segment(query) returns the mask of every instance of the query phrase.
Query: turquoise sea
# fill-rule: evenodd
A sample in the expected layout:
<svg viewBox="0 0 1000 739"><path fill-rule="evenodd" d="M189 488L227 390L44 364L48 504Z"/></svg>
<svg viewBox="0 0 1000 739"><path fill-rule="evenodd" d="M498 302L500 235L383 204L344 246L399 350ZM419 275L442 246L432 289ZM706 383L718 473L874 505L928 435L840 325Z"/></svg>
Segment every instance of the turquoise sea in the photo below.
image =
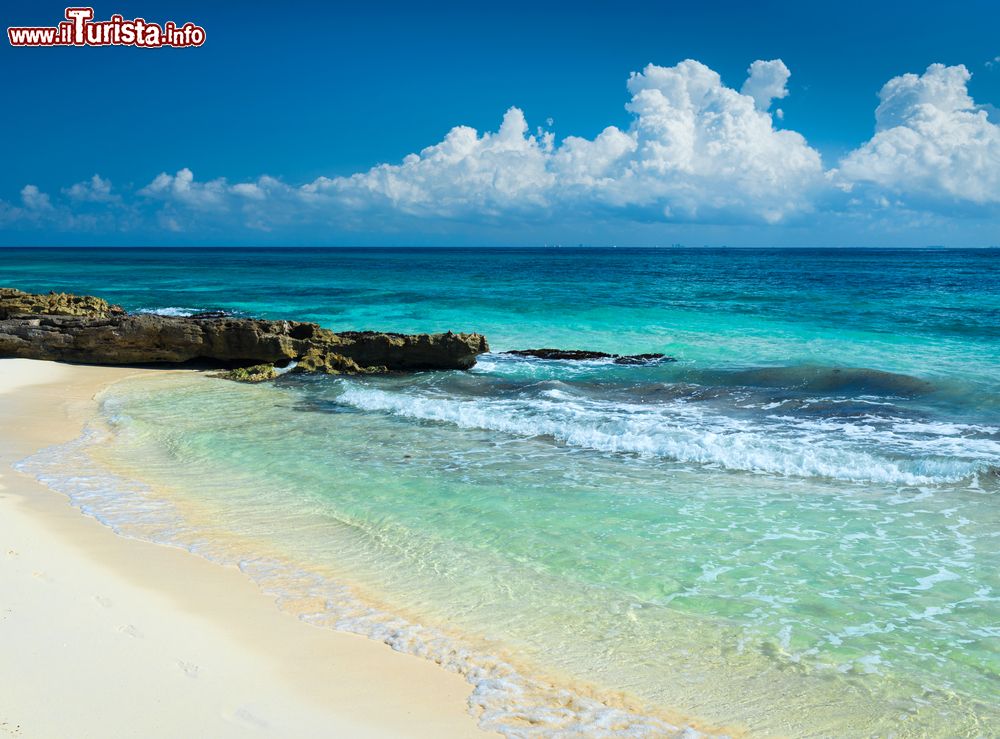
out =
<svg viewBox="0 0 1000 739"><path fill-rule="evenodd" d="M181 315L219 308L240 315L308 320L335 329L485 332L493 350L471 371L356 378L285 375L274 383L242 386L193 373L146 375L114 385L101 396L101 412L81 439L19 463L121 533L173 544L240 567L289 610L318 625L360 632L464 673L482 726L512 736L667 736L686 726L738 735L851 737L1000 736L1000 251L827 249L6 249L0 250L0 286L96 294L131 309ZM638 366L514 358L502 351L537 347L668 353L677 362Z"/></svg>

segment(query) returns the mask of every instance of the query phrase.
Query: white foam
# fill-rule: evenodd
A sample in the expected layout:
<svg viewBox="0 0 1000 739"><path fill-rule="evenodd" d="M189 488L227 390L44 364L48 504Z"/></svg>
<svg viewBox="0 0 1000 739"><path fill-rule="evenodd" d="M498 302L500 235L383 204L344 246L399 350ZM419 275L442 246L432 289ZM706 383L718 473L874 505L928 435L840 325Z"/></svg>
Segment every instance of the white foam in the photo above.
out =
<svg viewBox="0 0 1000 739"><path fill-rule="evenodd" d="M547 436L567 445L614 453L629 453L737 470L806 477L828 477L842 480L912 486L953 483L975 475L1000 462L1000 444L993 441L952 436L903 439L899 433L862 422L853 423L817 421L778 417L754 421L729 417L681 400L657 405L629 404L586 399L552 389L535 398L465 399L414 392L389 392L354 381L344 381L340 401L362 410L386 412L402 417L453 424L458 427L490 430L523 437ZM878 453L881 444L887 453Z"/></svg>
<svg viewBox="0 0 1000 739"><path fill-rule="evenodd" d="M199 309L170 306L171 307L153 308L145 308L137 310L135 313L156 315L168 317L186 317L194 315L202 311Z"/></svg>

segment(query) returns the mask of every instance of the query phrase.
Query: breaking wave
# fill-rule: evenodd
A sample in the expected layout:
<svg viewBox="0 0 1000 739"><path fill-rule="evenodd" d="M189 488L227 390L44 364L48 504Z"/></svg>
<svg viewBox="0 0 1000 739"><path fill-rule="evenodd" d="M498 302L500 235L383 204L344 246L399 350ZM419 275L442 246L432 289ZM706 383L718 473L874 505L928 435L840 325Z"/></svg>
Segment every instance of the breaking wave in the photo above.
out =
<svg viewBox="0 0 1000 739"><path fill-rule="evenodd" d="M201 312L201 309L172 306L167 307L153 308L146 308L138 309L135 313L143 314L158 315L168 317L187 317L195 315Z"/></svg>
<svg viewBox="0 0 1000 739"><path fill-rule="evenodd" d="M653 404L591 398L551 385L536 393L515 396L462 398L430 391L389 391L355 381L345 381L338 402L364 411L389 413L400 417L493 431L524 437L546 437L567 445L603 452L636 454L739 471L912 486L953 483L992 473L1000 463L1000 429L957 424L914 423L912 419L869 415L840 418L805 418L766 412L767 408L743 417L724 414L680 398Z"/></svg>

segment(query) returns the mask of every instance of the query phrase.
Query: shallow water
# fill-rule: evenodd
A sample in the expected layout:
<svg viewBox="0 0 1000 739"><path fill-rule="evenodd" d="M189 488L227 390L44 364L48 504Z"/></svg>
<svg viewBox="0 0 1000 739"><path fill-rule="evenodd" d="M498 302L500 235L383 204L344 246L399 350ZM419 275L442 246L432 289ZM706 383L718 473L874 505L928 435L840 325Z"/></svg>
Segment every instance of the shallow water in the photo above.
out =
<svg viewBox="0 0 1000 739"><path fill-rule="evenodd" d="M135 309L189 311L216 308L317 320L332 328L484 330L495 350L543 346L671 354L678 362L644 366L544 361L488 354L472 372L356 379L288 376L271 385L244 386L198 377L141 379L112 387L87 440L25 462L25 466L125 533L176 543L243 568L305 619L365 633L467 673L488 726L515 735L566 733L657 735L685 719L767 735L991 736L1000 733L996 700L1000 663L1000 303L996 252L900 251L336 251L107 252L4 252L0 282L27 289L52 288L98 293ZM73 477L57 465L73 454ZM549 679L571 692L552 692Z"/></svg>

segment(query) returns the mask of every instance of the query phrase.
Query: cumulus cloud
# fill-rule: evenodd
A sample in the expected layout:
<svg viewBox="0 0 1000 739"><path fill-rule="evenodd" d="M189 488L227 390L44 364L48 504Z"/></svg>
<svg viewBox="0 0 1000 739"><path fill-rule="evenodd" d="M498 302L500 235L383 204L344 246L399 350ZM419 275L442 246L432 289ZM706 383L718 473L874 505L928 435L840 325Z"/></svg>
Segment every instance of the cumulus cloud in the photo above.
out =
<svg viewBox="0 0 1000 739"><path fill-rule="evenodd" d="M441 142L408 156L398 165L383 164L350 177L320 178L302 188L306 195L330 198L334 203L349 209L387 208L411 215L457 217L470 213L494 214L548 207L556 179L548 168L552 149L551 133L538 137L529 133L527 123L521 110L509 108L497 132L480 134L468 126L458 126L452 129Z"/></svg>
<svg viewBox="0 0 1000 739"><path fill-rule="evenodd" d="M28 184L21 191L21 198L24 208L31 212L41 212L54 210L49 195L40 191L38 187L32 184Z"/></svg>
<svg viewBox="0 0 1000 739"><path fill-rule="evenodd" d="M120 196L112 193L112 186L110 181L95 174L90 180L76 183L63 191L72 201L79 202L108 203L120 201Z"/></svg>
<svg viewBox="0 0 1000 739"><path fill-rule="evenodd" d="M312 218L361 216L379 213L412 218L465 220L499 218L533 220L593 214L646 221L741 223L776 223L809 211L811 194L824 183L820 156L797 132L774 129L773 120L757 99L726 86L716 72L691 59L670 67L651 65L628 79L630 126L623 129L610 125L592 140L570 135L557 144L552 131L532 131L521 109L510 107L496 131L482 133L468 126L456 126L440 141L393 164L382 164L347 177L322 177L295 189L267 176L255 182L230 184L223 178L199 182L189 169L161 174L139 192L143 196L194 211L244 210L262 221L261 206L284 214L297 207ZM778 96L788 69L778 61L751 65L750 77L756 94Z"/></svg>
<svg viewBox="0 0 1000 739"><path fill-rule="evenodd" d="M99 195L94 201L99 203L96 210L86 203L87 198L80 197L82 187L92 185L93 181L62 190L65 199L55 199L34 184L25 185L20 192L20 205L0 201L0 228L38 228L62 231L94 231L100 229L120 229L128 226L131 221L129 213L122 211L113 216L106 211L110 203L117 203L116 196ZM102 183L107 181L96 178Z"/></svg>
<svg viewBox="0 0 1000 739"><path fill-rule="evenodd" d="M97 175L66 188L56 202L33 185L24 186L18 204L0 202L0 224L105 229L109 224L174 232L231 232L234 226L260 230L296 229L305 224L348 231L405 232L415 226L429 232L460 222L459 228L486 225L592 223L739 225L763 227L776 224L809 225L808 215L863 217L869 223L903 219L916 224L922 212L953 215L979 209L994 213L1000 200L1000 130L996 108L976 103L968 93L969 71L963 66L932 65L922 74L905 74L888 81L880 92L874 135L829 170L801 134L774 125L784 114L773 103L787 96L790 72L782 60L753 61L739 90L726 85L715 71L692 59L668 67L651 64L627 79L628 126L609 126L592 138L554 135L550 118L546 128L532 128L521 109L510 106L495 132L457 125L439 141L395 163L384 163L350 176L322 177L297 186L267 175L242 183L220 177L199 181L190 169L161 173L139 190L114 192L111 182Z"/></svg>
<svg viewBox="0 0 1000 739"><path fill-rule="evenodd" d="M769 110L773 100L785 98L789 93L786 86L790 75L790 71L781 59L768 61L758 60L753 62L748 70L748 77L741 89L741 93L754 99L756 108L761 111ZM783 117L783 113L779 110L779 117Z"/></svg>
<svg viewBox="0 0 1000 739"><path fill-rule="evenodd" d="M175 204L180 204L199 210L209 211L224 209L249 201L263 201L274 195L288 192L289 188L278 179L265 175L252 182L230 184L224 177L202 182L196 180L192 171L188 168L183 168L172 175L162 171L147 185L138 191L139 195L149 198Z"/></svg>
<svg viewBox="0 0 1000 739"><path fill-rule="evenodd" d="M214 209L225 205L229 188L224 178L220 178L206 182L196 182L192 171L184 167L173 176L163 172L145 187L139 190L139 194L148 197L179 202L197 209Z"/></svg>
<svg viewBox="0 0 1000 739"><path fill-rule="evenodd" d="M641 74L633 74L628 86L632 99L626 108L636 116L630 131L637 144L636 152L620 179L631 199L649 198L652 192L662 205L664 215L681 214L692 221L701 217L724 220L727 213L739 220L775 222L810 209L810 197L822 174L821 156L797 132L774 129L771 115L759 109L754 99L724 85L716 71L689 59L671 68L649 65Z"/></svg>
<svg viewBox="0 0 1000 739"><path fill-rule="evenodd" d="M888 81L879 93L880 103L876 111L876 132L871 139L842 160L833 178L846 190L860 186L874 187L873 198L896 200L913 206L943 207L992 205L1000 203L1000 126L990 120L992 106L977 106L969 94L967 85L972 75L964 65L952 66L933 64L922 74L905 74Z"/></svg>
<svg viewBox="0 0 1000 739"><path fill-rule="evenodd" d="M629 77L628 88L631 98L625 107L634 117L626 131L610 125L593 140L570 136L557 146L551 133L532 134L520 108L509 108L497 133L480 133L464 125L453 128L441 142L409 156L399 165L384 164L350 177L321 178L305 187L307 193L328 196L346 208L387 208L413 215L457 217L501 213L538 214L571 209L618 211L620 215L646 220L774 223L809 210L809 193L821 183L821 158L798 133L774 129L772 118L754 97L725 86L717 73L697 61L687 60L672 67L650 65ZM782 62L751 66L752 88L757 95L776 97Z"/></svg>
<svg viewBox="0 0 1000 739"><path fill-rule="evenodd" d="M149 203L158 203L161 207L157 214L158 225L165 230L178 233L188 230L187 226L225 226L237 217L243 226L258 230L270 230L273 225L291 222L306 215L308 200L303 189L292 188L276 178L265 175L252 182L230 183L225 177L200 182L189 168L183 168L174 174L162 172L137 193Z"/></svg>
<svg viewBox="0 0 1000 739"><path fill-rule="evenodd" d="M27 184L20 191L20 204L16 205L0 200L0 226L7 227L11 225L21 223L36 224L52 221L57 211L48 194L43 192L35 184Z"/></svg>

